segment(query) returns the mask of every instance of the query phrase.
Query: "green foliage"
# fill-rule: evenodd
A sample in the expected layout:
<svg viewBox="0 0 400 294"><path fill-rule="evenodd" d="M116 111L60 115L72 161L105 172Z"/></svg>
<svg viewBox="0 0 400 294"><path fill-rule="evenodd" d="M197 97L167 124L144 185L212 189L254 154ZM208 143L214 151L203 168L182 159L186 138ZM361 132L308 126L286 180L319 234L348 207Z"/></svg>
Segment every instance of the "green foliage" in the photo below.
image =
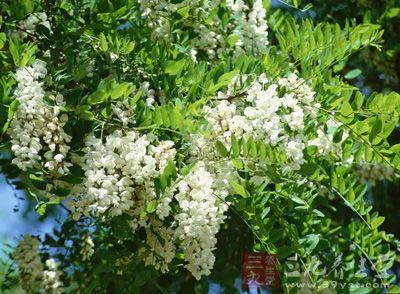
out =
<svg viewBox="0 0 400 294"><path fill-rule="evenodd" d="M213 146L217 155L235 168L240 180L230 180L229 211L218 237L217 263L209 279L232 291L234 281L240 274L240 254L245 251L262 251L278 254L282 284L293 281L287 274L293 269L286 263L287 258L296 254L298 267L311 267L315 255L326 265L334 265L336 254L343 254L344 281L348 283L377 282L375 275L397 267L399 262L399 244L395 237L382 229L387 218L378 214L369 200L370 187L355 173L358 163L382 164L393 169L396 175L400 170L400 144L392 145L390 139L399 123L400 95L394 92L365 95L350 83L367 73L362 66L343 71L350 57L368 47L381 48L383 31L379 24L366 23L355 25L348 21L343 25L306 19L299 20L281 9L269 9L270 43L265 52L234 54L229 50L212 61L200 52L196 63L188 57L194 33L190 23L197 20L190 5L181 7L167 16L171 30L169 40L154 39L151 29L146 25L137 1L7 1L1 4L0 33L0 107L1 147L9 152L12 144L7 131L19 105L13 94L16 88L14 73L18 68L30 65L38 57L49 64L45 82L49 93L63 93L67 104L59 110L70 118L64 129L72 136L71 149L79 156L83 156L86 136L93 133L100 138L119 129L153 134L165 140L173 140L177 149L176 162L169 161L161 176L155 182L157 198L146 202L141 218L145 218L155 212L163 194L183 175L189 172L193 164L184 160L192 148L191 141L199 134L210 137L210 130L203 116L203 107L214 103L219 91L225 92L237 75L248 75L248 79L226 99L240 101L253 78L263 73L273 82L293 71L311 84L316 96L317 123L323 125L331 118L341 124L332 134L333 141L341 146L341 161L332 155L320 156L315 145L304 148L304 162L297 172L281 169L288 161L286 154L257 138L231 135L229 145L216 139ZM53 249L66 274L63 278L69 293L80 290L90 293L168 293L176 286L182 293L205 292L208 286L207 279L196 282L181 271L183 258L179 251L169 273L164 275L143 263L140 249L145 247L144 229L133 233L129 224L131 216L125 214L113 218L105 212L104 217L82 217L78 222L68 218L54 234L45 236L44 244ZM24 189L35 204L37 213L46 216L50 206L59 206L71 193L73 187L85 181L84 171L76 163L69 174L60 176L49 173L44 168L21 171L8 158L0 161L2 171L15 187ZM16 23L34 12L48 12L50 29L41 26L23 40L6 32L16 30ZM90 260L81 260L82 237L90 232L97 247ZM134 115L126 125L121 122L111 108L118 103L123 103ZM322 288L334 278L311 273L309 278ZM354 266L362 257L368 261L369 274L360 275ZM380 21L398 18L399 11L392 7L381 15ZM222 8L212 13L222 15L221 31L232 20ZM311 8L300 1L290 1L291 9L306 11ZM148 91L141 85L147 81L153 92L154 103L147 103ZM234 48L238 36L226 36L227 49ZM45 195L48 183L53 184L50 192L56 196L49 200ZM389 274L383 281L394 284L395 275ZM399 293L393 284L388 293ZM286 293L295 293L296 289L285 288ZM316 126L307 122L306 131Z"/></svg>

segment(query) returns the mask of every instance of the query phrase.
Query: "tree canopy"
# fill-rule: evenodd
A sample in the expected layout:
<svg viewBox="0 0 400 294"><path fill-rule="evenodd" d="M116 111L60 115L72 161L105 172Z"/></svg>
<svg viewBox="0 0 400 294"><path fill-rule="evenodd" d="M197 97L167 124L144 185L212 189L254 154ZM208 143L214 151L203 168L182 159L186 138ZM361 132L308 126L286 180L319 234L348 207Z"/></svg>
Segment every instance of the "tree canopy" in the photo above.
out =
<svg viewBox="0 0 400 294"><path fill-rule="evenodd" d="M46 217L52 209L64 209L68 215L58 230L43 236L24 235L12 254L3 291L10 289L17 283L28 293L206 293L213 282L227 293L235 293L235 282L241 275L241 257L244 252L262 252L276 255L279 274L278 294L317 291L324 293L399 293L397 273L400 245L396 235L381 229L386 217L378 213L375 200L381 194L374 186L397 180L400 168L400 145L397 138L400 108L397 67L383 65L398 59L398 43L383 43L397 38L396 25L400 11L395 1L377 10L368 0L356 10L354 19L346 14L349 6L311 3L229 0L214 1L116 0L15 0L0 2L0 85L1 169L12 186L25 191L26 199L34 202L36 212ZM384 73L384 79L376 84L371 82L377 70ZM365 66L369 59L374 66Z"/></svg>

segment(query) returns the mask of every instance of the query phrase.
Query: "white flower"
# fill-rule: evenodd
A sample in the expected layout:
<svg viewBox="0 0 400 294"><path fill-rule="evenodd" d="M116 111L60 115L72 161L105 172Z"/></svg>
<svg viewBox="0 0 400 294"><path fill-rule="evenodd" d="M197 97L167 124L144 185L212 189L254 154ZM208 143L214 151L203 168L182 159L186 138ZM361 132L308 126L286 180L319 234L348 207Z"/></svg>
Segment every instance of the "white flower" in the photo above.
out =
<svg viewBox="0 0 400 294"><path fill-rule="evenodd" d="M369 182L373 185L375 185L377 181L381 181L386 180L391 181L394 179L395 173L394 169L391 167L383 164L379 164L375 162L367 163L368 162L364 162L359 164L355 166L355 171L360 180L364 182Z"/></svg>
<svg viewBox="0 0 400 294"><path fill-rule="evenodd" d="M187 263L185 266L193 275L196 279L200 279L202 275L209 275L214 264L215 258L213 252L217 241L215 237L219 230L220 226L225 218L224 214L228 207L223 200L227 194L224 190L224 185L216 179L214 175L207 171L204 162L199 161L189 174L182 178L176 188L175 198L178 202L180 210L175 216L178 226L175 231L175 236L178 240L182 240L182 245L185 259Z"/></svg>
<svg viewBox="0 0 400 294"><path fill-rule="evenodd" d="M71 136L65 133L64 129L65 123L69 120L66 114L60 114L60 107L65 105L62 95L50 96L55 104L52 108L44 103L45 92L39 80L44 78L47 74L46 63L40 60L35 60L32 66L18 69L16 75L18 86L14 93L14 95L19 103L18 107L11 121L8 131L11 138L12 146L11 148L14 153L13 163L17 165L20 169L25 171L30 168L40 168L43 166L51 172L62 175L68 172L69 168L72 164L65 161L70 148L68 144L71 140ZM44 150L44 156L39 155Z"/></svg>
<svg viewBox="0 0 400 294"><path fill-rule="evenodd" d="M43 271L43 287L46 291L46 292L55 294L64 292L63 285L64 284L60 281L60 277L62 273L58 268L58 263L53 259L49 259L47 260L46 261L46 270Z"/></svg>
<svg viewBox="0 0 400 294"><path fill-rule="evenodd" d="M111 109L113 113L116 117L122 124L123 126L127 126L130 123L135 123L135 117L134 112L132 108L129 104L128 100L123 100L125 101L119 101L115 102L117 103L111 104Z"/></svg>
<svg viewBox="0 0 400 294"><path fill-rule="evenodd" d="M311 144L320 144L326 153L328 148L326 141L330 135L323 141L313 140L307 145L307 136L303 134L306 120L314 115L308 110L315 94L304 81L293 74L279 80L277 84L271 83L263 73L244 91L248 94L235 100L229 101L225 100L231 93L233 86L229 85L227 94L220 93L214 107L205 106L203 110L214 139L223 142L227 149L230 149L230 136L247 139L252 137L272 146L279 153L286 153L288 159L287 163L282 164L283 167L298 170L303 162L303 149ZM277 92L285 91L281 98ZM231 83L237 83L239 76ZM212 141L207 144L216 144ZM202 149L208 150L204 146Z"/></svg>
<svg viewBox="0 0 400 294"><path fill-rule="evenodd" d="M90 215L91 211L97 214L104 213L109 210L111 214L115 216L127 213L137 216L144 210L145 201L149 201L155 197L154 180L161 175L168 161L174 160L175 152L172 141L164 141L158 142L151 134L141 136L133 131L125 133L118 130L105 138L105 143L102 139L91 136L87 139L87 147L82 166L85 173L86 178L82 185L74 187L76 198L68 202L75 219L79 218L81 214Z"/></svg>
<svg viewBox="0 0 400 294"><path fill-rule="evenodd" d="M39 255L39 248L40 242L37 238L30 235L25 235L18 245L16 249L12 255L18 265L19 270L20 284L21 288L30 293L36 292L38 288L41 289L48 293L63 293L63 285L60 279L61 273L58 269L58 263L53 259L46 260L44 265Z"/></svg>
<svg viewBox="0 0 400 294"><path fill-rule="evenodd" d="M239 38L235 45L236 45L236 53L241 53L244 49L244 51L257 53L266 49L268 42L267 35L268 37L268 26L266 20L266 12L263 6L262 0L256 0L250 10L248 14L242 12L238 14L242 15L239 19L234 32ZM247 6L240 2L242 1L237 0L235 4L233 5L229 3L234 1L229 1L228 7L229 7L234 11L247 10Z"/></svg>
<svg viewBox="0 0 400 294"><path fill-rule="evenodd" d="M334 148L333 137L331 134L325 134L323 130L318 128L317 133L317 138L313 139L308 142L308 146L316 146L318 149L318 153L321 155L326 155L331 152L332 152Z"/></svg>
<svg viewBox="0 0 400 294"><path fill-rule="evenodd" d="M149 224L146 228L146 242L150 249L151 250L146 251L146 255L144 260L146 265L152 265L163 273L165 273L169 271L168 264L174 259L176 251L176 247L174 244L174 230L171 228L165 228L162 223L154 218L151 218Z"/></svg>
<svg viewBox="0 0 400 294"><path fill-rule="evenodd" d="M27 37L28 33L31 34L35 33L36 29L39 24L44 26L48 28L51 32L51 29L50 24L47 18L47 14L43 12L37 12L29 14L29 15L26 19L19 22L18 21L17 27L22 31L18 31L15 33L23 38Z"/></svg>
<svg viewBox="0 0 400 294"><path fill-rule="evenodd" d="M304 161L303 157L303 153L304 145L303 143L297 140L292 140L287 143L286 148L286 153L287 157L292 161L289 164L293 170L298 170L303 162Z"/></svg>
<svg viewBox="0 0 400 294"><path fill-rule="evenodd" d="M83 258L82 258L85 262L85 260L89 260L94 253L94 244L92 238L89 236L85 236L85 237L83 240L82 248L80 252Z"/></svg>

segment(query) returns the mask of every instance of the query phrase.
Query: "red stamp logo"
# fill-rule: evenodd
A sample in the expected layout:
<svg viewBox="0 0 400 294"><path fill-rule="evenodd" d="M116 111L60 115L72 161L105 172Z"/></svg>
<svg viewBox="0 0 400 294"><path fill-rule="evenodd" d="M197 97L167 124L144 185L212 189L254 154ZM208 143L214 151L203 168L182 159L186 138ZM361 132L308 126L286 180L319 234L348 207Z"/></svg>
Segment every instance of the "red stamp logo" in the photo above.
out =
<svg viewBox="0 0 400 294"><path fill-rule="evenodd" d="M259 287L271 287L273 288L278 287L279 277L277 266L277 258L275 254L271 254L252 252L245 252L242 257L242 288Z"/></svg>

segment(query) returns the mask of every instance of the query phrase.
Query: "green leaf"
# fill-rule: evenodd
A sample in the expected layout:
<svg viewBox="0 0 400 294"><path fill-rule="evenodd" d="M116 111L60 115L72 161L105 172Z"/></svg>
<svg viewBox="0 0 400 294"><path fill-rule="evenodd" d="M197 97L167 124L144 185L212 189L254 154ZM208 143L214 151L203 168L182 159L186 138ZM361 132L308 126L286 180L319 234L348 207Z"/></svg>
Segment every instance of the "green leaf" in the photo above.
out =
<svg viewBox="0 0 400 294"><path fill-rule="evenodd" d="M381 216L378 217L371 222L371 224L370 224L372 229L376 229L377 228L385 221L385 217Z"/></svg>
<svg viewBox="0 0 400 294"><path fill-rule="evenodd" d="M6 120L8 121L3 125L2 132L3 134L6 133L9 127L11 121L10 120Z"/></svg>
<svg viewBox="0 0 400 294"><path fill-rule="evenodd" d="M374 150L368 146L366 146L364 153L365 159L367 162L371 162L373 160L374 156Z"/></svg>
<svg viewBox="0 0 400 294"><path fill-rule="evenodd" d="M376 118L374 122L371 130L369 134L369 139L372 144L375 145L379 144L382 141L383 137L384 123L383 118L378 118L380 117Z"/></svg>
<svg viewBox="0 0 400 294"><path fill-rule="evenodd" d="M74 184L79 184L83 182L83 179L77 176L73 175L66 175L61 177L58 179L67 183Z"/></svg>
<svg viewBox="0 0 400 294"><path fill-rule="evenodd" d="M248 144L249 149L252 157L254 158L252 159L256 159L257 157L257 147L254 141L253 137L250 137L246 144Z"/></svg>
<svg viewBox="0 0 400 294"><path fill-rule="evenodd" d="M40 215L44 215L46 211L47 205L47 203L42 201L40 201L40 203L39 201L35 207L35 211Z"/></svg>
<svg viewBox="0 0 400 294"><path fill-rule="evenodd" d="M18 108L19 104L20 104L18 100L14 100L9 106L8 108L7 115L8 119L11 119L13 116L15 112Z"/></svg>
<svg viewBox="0 0 400 294"><path fill-rule="evenodd" d="M245 188L240 184L237 182L231 179L230 184L236 194L240 195L244 197L248 197L249 195Z"/></svg>
<svg viewBox="0 0 400 294"><path fill-rule="evenodd" d="M309 3L300 10L303 12L305 12L312 8L314 6L310 3Z"/></svg>
<svg viewBox="0 0 400 294"><path fill-rule="evenodd" d="M228 157L229 156L229 152L228 151L222 142L218 141L216 141L216 147L217 151L221 154L220 155L224 157Z"/></svg>
<svg viewBox="0 0 400 294"><path fill-rule="evenodd" d="M182 59L183 60L175 61L168 61L166 65L165 72L166 73L172 76L177 75L182 71L186 64L186 60Z"/></svg>
<svg viewBox="0 0 400 294"><path fill-rule="evenodd" d="M100 46L102 51L105 52L108 50L108 43L104 34L103 33L102 31L100 34Z"/></svg>
<svg viewBox="0 0 400 294"><path fill-rule="evenodd" d="M243 168L243 164L242 160L237 158L233 158L232 161L233 166L237 169L239 169L239 170Z"/></svg>
<svg viewBox="0 0 400 294"><path fill-rule="evenodd" d="M362 74L362 71L359 69L354 69L345 74L344 78L350 80L348 79L353 79L357 77L361 74Z"/></svg>
<svg viewBox="0 0 400 294"><path fill-rule="evenodd" d="M162 175L161 175L159 180L160 180L161 189L163 190L170 184L171 180L176 178L177 177L177 173L176 168L174 161L170 160L169 160L166 166L163 171Z"/></svg>
<svg viewBox="0 0 400 294"><path fill-rule="evenodd" d="M19 62L20 57L19 52L19 48L20 48L18 40L15 38L11 38L9 41L9 51L15 64L18 66L20 65Z"/></svg>
<svg viewBox="0 0 400 294"><path fill-rule="evenodd" d="M110 95L113 100L118 98L122 96L128 89L128 87L131 85L127 82L125 82L112 89Z"/></svg>
<svg viewBox="0 0 400 294"><path fill-rule="evenodd" d="M396 285L391 285L388 291L388 294L400 294L400 287Z"/></svg>
<svg viewBox="0 0 400 294"><path fill-rule="evenodd" d="M300 171L299 169L299 173L307 177L312 177L317 176L319 171L319 167L317 164L310 162L302 165Z"/></svg>
<svg viewBox="0 0 400 294"><path fill-rule="evenodd" d="M80 113L80 118L84 119L82 120L87 120L89 121L94 120L95 116L94 115L91 111L85 110L81 112Z"/></svg>
<svg viewBox="0 0 400 294"><path fill-rule="evenodd" d="M138 101L141 97L144 92L142 91L144 90L141 90L137 92L134 96L129 102L129 103L131 106L135 106Z"/></svg>
<svg viewBox="0 0 400 294"><path fill-rule="evenodd" d="M344 101L342 104L340 111L340 119L345 123L351 123L354 117L353 109L348 101Z"/></svg>
<svg viewBox="0 0 400 294"><path fill-rule="evenodd" d="M177 11L177 13L184 17L188 17L189 16L190 6L184 6L186 7L179 8Z"/></svg>
<svg viewBox="0 0 400 294"><path fill-rule="evenodd" d="M296 196L291 196L290 199L294 202L298 204L300 204L306 206L308 205L305 201L300 198Z"/></svg>
<svg viewBox="0 0 400 294"><path fill-rule="evenodd" d="M230 47L234 46L239 39L240 39L240 35L236 34L233 34L227 37L227 43L228 43Z"/></svg>
<svg viewBox="0 0 400 294"><path fill-rule="evenodd" d="M154 111L154 113L153 120L155 124L160 126L161 125L163 124L163 120L161 112L160 106L156 105Z"/></svg>
<svg viewBox="0 0 400 294"><path fill-rule="evenodd" d="M6 41L6 35L3 31L1 34L0 32L0 49L1 49L3 48Z"/></svg>
<svg viewBox="0 0 400 294"><path fill-rule="evenodd" d="M400 15L400 8L396 7L397 8L391 8L385 11L384 16L387 18L394 18Z"/></svg>
<svg viewBox="0 0 400 294"><path fill-rule="evenodd" d="M225 73L218 78L218 82L216 83L227 82L225 81L229 82L236 76L238 75L240 71L238 70L235 70Z"/></svg>
<svg viewBox="0 0 400 294"><path fill-rule="evenodd" d="M30 173L29 178L31 182L34 187L40 190L45 190L46 188L46 181L45 181L41 178L34 175L35 174L31 174Z"/></svg>
<svg viewBox="0 0 400 294"><path fill-rule="evenodd" d="M315 234L310 234L305 237L299 240L300 244L306 243L305 244L306 254L309 254L315 249L319 242L319 235Z"/></svg>
<svg viewBox="0 0 400 294"><path fill-rule="evenodd" d="M160 107L162 119L163 125L168 128L169 126L170 128L171 122L170 124L169 112L166 108L162 107Z"/></svg>
<svg viewBox="0 0 400 294"><path fill-rule="evenodd" d="M146 204L146 212L148 213L152 213L156 211L157 206L157 202L154 200L150 201L149 200Z"/></svg>
<svg viewBox="0 0 400 294"><path fill-rule="evenodd" d="M261 214L261 218L264 219L266 217L270 210L270 207L266 207L266 209L265 207Z"/></svg>
<svg viewBox="0 0 400 294"><path fill-rule="evenodd" d="M103 90L97 90L89 96L87 100L89 104L93 105L94 104L98 104L104 102L105 102L109 95Z"/></svg>
<svg viewBox="0 0 400 294"><path fill-rule="evenodd" d="M290 247L292 246L279 246L278 251L279 260L280 259L285 259L291 255L292 255L293 251L294 250Z"/></svg>
<svg viewBox="0 0 400 294"><path fill-rule="evenodd" d="M259 141L259 146L258 151L260 160L262 161L266 159L267 153L266 147L264 143L265 142Z"/></svg>
<svg viewBox="0 0 400 294"><path fill-rule="evenodd" d="M313 213L319 217L324 218L325 216L320 210L314 209L313 208Z"/></svg>

